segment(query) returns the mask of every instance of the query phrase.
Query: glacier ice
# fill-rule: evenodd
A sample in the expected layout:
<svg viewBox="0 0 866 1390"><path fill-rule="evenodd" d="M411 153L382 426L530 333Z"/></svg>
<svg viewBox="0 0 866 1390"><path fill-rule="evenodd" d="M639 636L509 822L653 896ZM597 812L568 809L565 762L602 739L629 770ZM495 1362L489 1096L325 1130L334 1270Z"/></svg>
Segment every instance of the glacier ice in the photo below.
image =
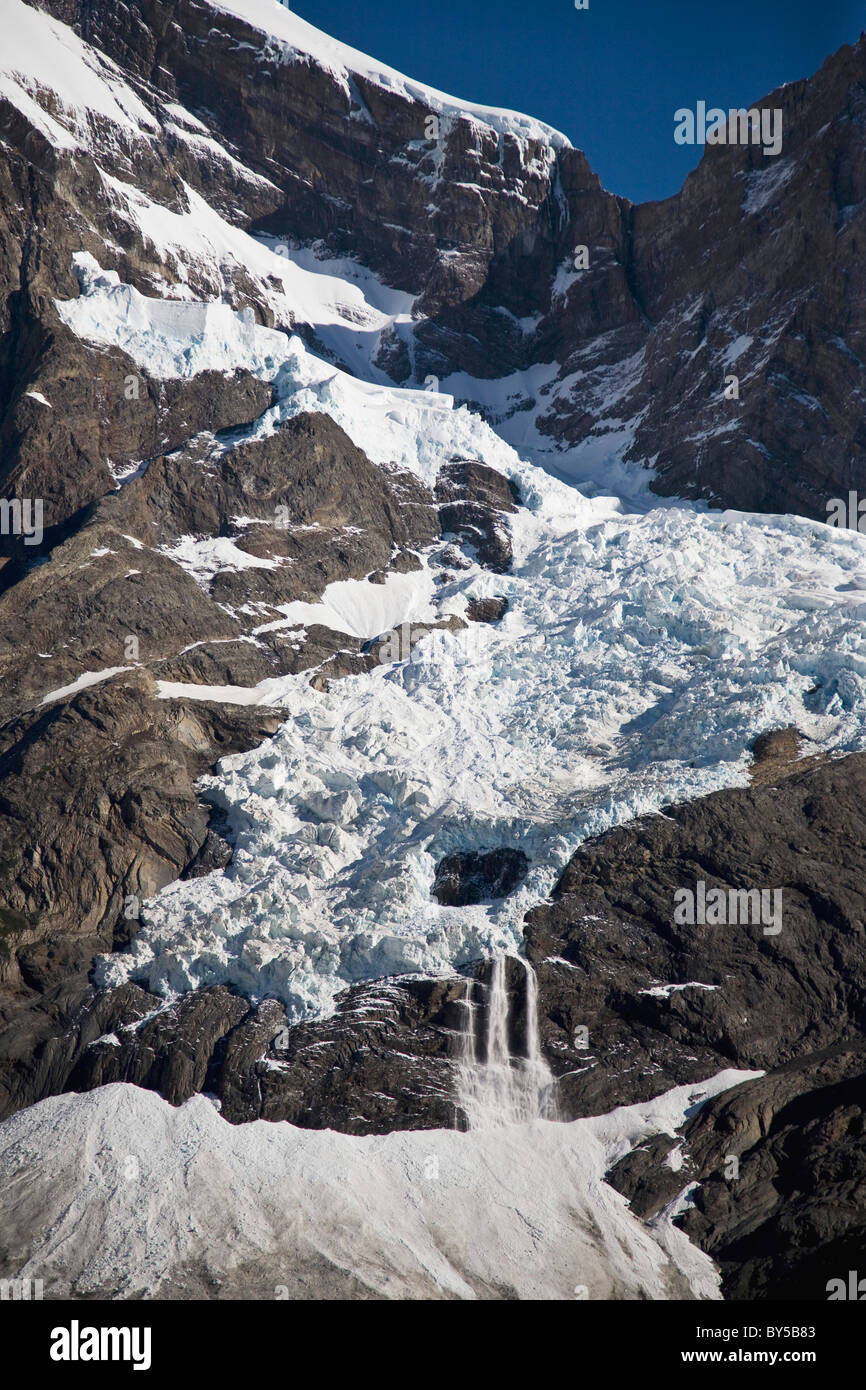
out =
<svg viewBox="0 0 866 1390"><path fill-rule="evenodd" d="M305 675L269 680L252 692L201 688L201 697L277 704L287 717L272 739L249 753L225 759L201 787L227 813L237 847L227 870L171 886L144 906L141 931L128 951L101 961L97 979L108 986L130 977L167 996L208 983L230 982L253 998L275 994L295 1018L327 1010L348 983L397 973L443 973L486 955L519 949L524 911L547 894L576 847L586 838L667 803L745 782L750 740L769 727L796 724L819 750L841 752L864 746L866 539L806 519L707 511L701 504L658 502L646 490L646 476L618 464L621 497L603 495L608 460L583 491L529 463L477 414L442 393L400 389L350 376L309 352L300 338L248 323L226 306L149 300L83 255L77 257L82 295L58 307L81 336L117 344L159 376L242 365L275 384L275 402L241 437L261 437L302 411L325 411L375 463L411 469L429 484L453 457L479 459L513 479L524 505L509 520L515 549L512 573L494 576L474 566L438 591L439 613L459 612L469 597L506 596L510 609L498 625L429 633L406 660L314 690ZM442 854L502 845L522 849L532 862L528 878L507 901L461 908L442 907L429 896L435 864ZM325 597L318 610L345 608L341 622L365 631L363 589ZM433 600L424 571L407 585L407 615ZM330 277L305 271L305 295L330 295ZM166 697L196 694L186 686L161 690Z"/></svg>

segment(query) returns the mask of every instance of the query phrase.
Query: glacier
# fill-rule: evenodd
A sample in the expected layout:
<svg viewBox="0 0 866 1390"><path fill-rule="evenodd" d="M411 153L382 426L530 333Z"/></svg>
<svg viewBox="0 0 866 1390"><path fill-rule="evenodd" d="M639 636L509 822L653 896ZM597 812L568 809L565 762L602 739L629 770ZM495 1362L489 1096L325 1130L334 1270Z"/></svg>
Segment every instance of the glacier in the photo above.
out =
<svg viewBox="0 0 866 1390"><path fill-rule="evenodd" d="M71 328L89 341L117 344L156 376L241 365L274 384L274 405L222 446L272 433L301 411L325 411L376 464L409 468L428 484L453 457L479 459L512 479L524 504L509 520L514 546L513 571L496 576L474 564L433 593L433 585L397 582L387 613L364 614L363 583L351 591L351 625L357 633L413 616L462 612L470 598L504 595L510 607L499 625L430 633L408 658L315 690L305 675L270 680L254 691L200 687L200 697L279 705L287 717L275 737L251 752L226 759L200 784L207 799L226 810L237 849L228 870L171 886L144 905L141 930L128 950L101 961L96 979L106 987L132 978L168 998L198 986L230 982L253 999L276 995L295 1019L331 1010L337 994L351 982L404 973L442 974L484 955L520 949L522 915L549 892L574 850L586 838L673 801L747 782L748 744L766 728L797 724L816 752L842 753L864 746L866 540L807 519L708 511L700 504L657 502L634 468L623 496L605 496L603 466L590 490L566 483L521 457L481 416L442 392L395 388L350 375L313 354L295 334L255 325L226 306L148 299L83 255L77 259L82 294L58 307ZM501 846L521 848L532 862L525 884L506 901L458 909L439 906L429 895L436 861L446 853ZM286 624L327 614L335 606L327 594L320 605L287 606ZM194 686L162 687L163 698L196 695Z"/></svg>

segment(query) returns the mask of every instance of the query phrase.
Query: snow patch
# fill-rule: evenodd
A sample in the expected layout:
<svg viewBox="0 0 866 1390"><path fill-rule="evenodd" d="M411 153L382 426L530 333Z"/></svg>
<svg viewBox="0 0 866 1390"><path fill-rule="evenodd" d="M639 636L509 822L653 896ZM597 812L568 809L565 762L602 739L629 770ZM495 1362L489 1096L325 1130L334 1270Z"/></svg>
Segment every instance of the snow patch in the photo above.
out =
<svg viewBox="0 0 866 1390"><path fill-rule="evenodd" d="M0 92L58 149L72 149L90 142L89 117L98 116L137 139L160 128L157 121L127 84L120 69L111 60L82 41L71 28L21 0L4 0L3 44L0 53ZM41 106L39 97L46 92L54 109L54 115Z"/></svg>
<svg viewBox="0 0 866 1390"><path fill-rule="evenodd" d="M369 640L398 627L405 622L433 621L438 616L431 601L434 591L434 575L426 567L409 573L387 573L384 583L374 583L368 580L337 581L328 585L318 603L294 602L276 607L284 614L286 626L309 626L318 624L362 640Z"/></svg>
<svg viewBox="0 0 866 1390"><path fill-rule="evenodd" d="M790 180L798 167L794 159L775 161L771 166L748 173L745 177L745 191L741 207L745 213L751 215L763 210L776 199L781 191Z"/></svg>
<svg viewBox="0 0 866 1390"><path fill-rule="evenodd" d="M717 991L719 986L705 984L700 982L688 982L683 984L658 985L653 987L638 991L639 994L659 998L669 999L672 994L686 989L695 988L707 991Z"/></svg>
<svg viewBox="0 0 866 1390"><path fill-rule="evenodd" d="M86 672L70 684L53 690L44 695L39 702L41 706L59 699L63 699L75 694L82 690L109 679L115 675L130 670L135 670L134 666L126 665L108 668L98 671Z"/></svg>

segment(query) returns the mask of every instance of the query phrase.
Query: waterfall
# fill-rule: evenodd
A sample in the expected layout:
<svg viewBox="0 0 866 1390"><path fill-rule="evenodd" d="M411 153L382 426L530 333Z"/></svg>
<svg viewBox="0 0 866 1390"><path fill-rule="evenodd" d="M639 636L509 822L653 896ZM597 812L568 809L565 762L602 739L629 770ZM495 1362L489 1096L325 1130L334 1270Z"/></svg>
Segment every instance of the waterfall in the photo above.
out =
<svg viewBox="0 0 866 1390"><path fill-rule="evenodd" d="M523 1123L540 1118L553 1118L553 1076L542 1055L539 1036L537 979L531 965L521 958L501 955L493 959L490 979L486 989L486 1030L484 1056L479 1060L477 1017L480 1007L474 996L485 987L477 981L469 979L464 1002L467 1014L463 1037L464 1043L458 1078L458 1100L471 1130ZM512 1056L509 1043L509 1000L506 965L507 959L520 960L525 976L526 1054Z"/></svg>

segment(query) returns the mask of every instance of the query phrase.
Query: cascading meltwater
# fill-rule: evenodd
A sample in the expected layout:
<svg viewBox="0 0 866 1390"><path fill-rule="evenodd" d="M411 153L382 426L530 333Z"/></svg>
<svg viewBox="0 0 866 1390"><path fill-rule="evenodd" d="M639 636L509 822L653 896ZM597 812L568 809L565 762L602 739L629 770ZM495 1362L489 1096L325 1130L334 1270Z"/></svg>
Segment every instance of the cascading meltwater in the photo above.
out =
<svg viewBox="0 0 866 1390"><path fill-rule="evenodd" d="M465 999L466 1019L463 1054L458 1073L458 1104L466 1119L468 1128L474 1130L555 1118L554 1078L542 1054L539 1034L537 978L531 965L521 957L501 955L493 959L490 979L486 989L486 1028L484 1054L479 1056L477 1017L484 1018L475 995L486 987L474 979L468 981ZM523 967L525 978L525 1055L513 1055L510 1050L509 1033L510 1000L507 984L507 959L518 960Z"/></svg>

